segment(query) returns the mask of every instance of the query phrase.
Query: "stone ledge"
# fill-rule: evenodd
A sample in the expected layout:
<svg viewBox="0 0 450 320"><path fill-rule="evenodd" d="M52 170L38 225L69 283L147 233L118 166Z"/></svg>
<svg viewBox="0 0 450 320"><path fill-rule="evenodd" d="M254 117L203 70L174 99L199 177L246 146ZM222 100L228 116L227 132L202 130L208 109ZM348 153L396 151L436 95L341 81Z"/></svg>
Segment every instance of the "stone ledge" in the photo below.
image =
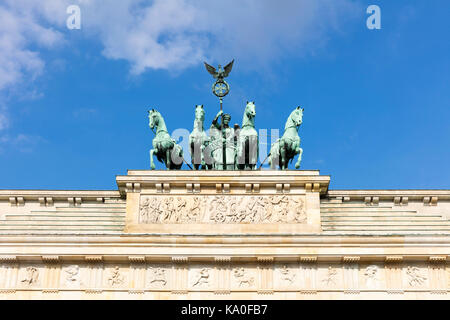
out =
<svg viewBox="0 0 450 320"><path fill-rule="evenodd" d="M300 188L304 189L311 185L310 191L325 194L328 189L330 180L330 176L319 175L319 171L300 171L294 170L280 171L272 170L238 171L184 171L180 170L170 171L162 170L158 171L146 170L130 170L126 176L117 176L116 181L120 192L124 197L125 193L135 191L131 186L138 184L140 192L147 192L162 193L161 180L167 187L167 193L171 192L171 189L177 188L187 194L203 194L204 188L208 189L214 193L227 193L237 187L241 189L244 194L260 193L262 189L270 187L276 194L277 185L280 185L279 191L283 193L290 193L296 188ZM280 184L281 179L284 183Z"/></svg>

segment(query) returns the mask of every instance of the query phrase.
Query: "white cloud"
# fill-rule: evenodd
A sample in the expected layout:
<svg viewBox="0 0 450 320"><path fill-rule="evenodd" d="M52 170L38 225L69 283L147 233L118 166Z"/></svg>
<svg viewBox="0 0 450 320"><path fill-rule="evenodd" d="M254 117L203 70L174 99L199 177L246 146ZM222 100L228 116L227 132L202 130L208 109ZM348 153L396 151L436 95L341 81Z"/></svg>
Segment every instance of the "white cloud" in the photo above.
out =
<svg viewBox="0 0 450 320"><path fill-rule="evenodd" d="M310 53L325 43L330 29L335 31L360 8L349 0L337 0L267 1L255 0L215 1L193 0L156 0L152 2L135 0L110 1L106 7L102 1L83 1L82 12L83 28L89 32L97 34L104 47L103 53L107 58L128 60L131 64L133 73L138 74L148 69L165 69L177 71L198 63L204 59L225 60L234 57L243 62L251 62L256 67L268 65L289 55L300 56Z"/></svg>
<svg viewBox="0 0 450 320"><path fill-rule="evenodd" d="M7 88L20 82L25 79L33 79L40 75L43 71L45 63L39 56L39 52L35 49L29 49L33 45L42 48L49 48L54 47L57 43L62 41L62 34L51 27L45 26L40 15L39 11L33 9L31 2L20 1L12 1L8 0L2 5L0 5L0 90ZM49 18L44 18L47 22Z"/></svg>
<svg viewBox="0 0 450 320"><path fill-rule="evenodd" d="M29 78L33 79L43 72L45 63L39 54L38 48L51 48L63 41L63 34L67 17L66 9L69 4L79 4L81 8L82 32L95 38L103 44L103 56L112 59L123 59L130 62L132 73L139 74L149 69L164 69L178 71L205 60L226 60L234 57L243 62L251 62L256 68L262 65L268 65L289 55L298 56L309 54L325 43L330 30L337 30L359 7L350 0L316 0L282 1L240 0L218 1L190 0L110 0L106 2L102 0L43 0L39 1L19 0L5 0L4 4L0 5L0 90ZM30 45L38 47L31 51Z"/></svg>
<svg viewBox="0 0 450 320"><path fill-rule="evenodd" d="M0 135L0 153L4 152L7 150L16 150L23 153L30 153L32 152L41 145L48 142L40 136L23 134L11 135L6 134L4 135Z"/></svg>

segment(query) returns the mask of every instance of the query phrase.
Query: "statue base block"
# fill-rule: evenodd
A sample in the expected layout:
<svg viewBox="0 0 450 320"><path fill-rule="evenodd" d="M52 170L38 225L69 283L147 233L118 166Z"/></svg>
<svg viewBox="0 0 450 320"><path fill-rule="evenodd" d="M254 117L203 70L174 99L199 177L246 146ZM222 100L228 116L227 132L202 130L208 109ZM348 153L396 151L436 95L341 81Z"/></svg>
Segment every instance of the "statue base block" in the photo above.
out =
<svg viewBox="0 0 450 320"><path fill-rule="evenodd" d="M243 235L280 235L302 233L321 233L320 208L320 194L327 193L330 176L321 176L318 171L185 171L144 171L132 170L125 176L117 176L117 182L120 192L127 198L126 221L125 233L143 233L167 235L226 236Z"/></svg>

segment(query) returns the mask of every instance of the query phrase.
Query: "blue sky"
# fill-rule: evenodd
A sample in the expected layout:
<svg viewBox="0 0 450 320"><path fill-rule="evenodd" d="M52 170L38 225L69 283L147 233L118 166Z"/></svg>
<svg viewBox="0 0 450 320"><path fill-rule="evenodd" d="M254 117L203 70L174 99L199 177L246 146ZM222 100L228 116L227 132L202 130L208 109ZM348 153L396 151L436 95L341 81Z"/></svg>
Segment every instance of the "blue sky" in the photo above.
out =
<svg viewBox="0 0 450 320"><path fill-rule="evenodd" d="M206 8L197 0L143 1L136 0L110 1L108 8L98 1L49 1L37 2L7 0L0 5L0 23L0 63L0 177L0 189L115 189L115 175L125 175L127 169L149 169L149 150L154 136L148 127L147 110L156 107L163 115L170 131L180 128L192 129L195 104L204 104L207 127L220 107L210 90L212 79L202 65L203 59L215 65L237 59L228 80L232 92L225 98L224 109L232 115L232 123L241 122L246 100L255 100L257 129L283 128L288 115L298 104L305 108L303 123L299 131L304 151L302 169L316 169L331 177L331 189L450 189L450 42L449 1L350 1L286 1L285 8L276 7L275 2L244 0L239 12L232 5L208 4ZM80 30L68 30L65 26L67 4L80 4L82 24ZM371 3L381 7L381 30L368 30L366 9Z"/></svg>

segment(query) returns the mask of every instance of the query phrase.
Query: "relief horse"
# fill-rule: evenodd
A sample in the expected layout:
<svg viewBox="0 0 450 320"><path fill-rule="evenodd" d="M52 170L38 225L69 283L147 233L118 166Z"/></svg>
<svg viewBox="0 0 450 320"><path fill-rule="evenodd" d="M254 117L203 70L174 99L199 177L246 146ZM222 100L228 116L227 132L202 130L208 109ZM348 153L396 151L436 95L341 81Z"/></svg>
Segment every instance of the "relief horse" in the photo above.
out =
<svg viewBox="0 0 450 320"><path fill-rule="evenodd" d="M212 169L212 156L208 152L209 148L208 147L210 140L204 129L205 112L203 106L204 105L197 105L195 109L195 117L193 130L189 136L189 144L191 157L191 161L195 170L199 170L201 165L201 169Z"/></svg>
<svg viewBox="0 0 450 320"><path fill-rule="evenodd" d="M303 151L300 147L300 138L298 134L298 130L302 122L302 118L304 109L297 107L290 115L286 123L283 136L274 143L271 147L268 161L271 169L275 169L278 164L281 170L288 170L288 164L298 153L298 159L295 166L297 170L300 166Z"/></svg>
<svg viewBox="0 0 450 320"><path fill-rule="evenodd" d="M163 118L159 112L153 109L148 111L149 117L149 126L154 133L155 133L155 137L152 142L153 147L150 151L151 170L155 170L155 165L153 159L154 153L159 161L165 164L166 168L170 170L176 169L180 169L182 165L183 161L183 152L182 147L178 145L174 139L172 139L168 132Z"/></svg>
<svg viewBox="0 0 450 320"><path fill-rule="evenodd" d="M247 104L244 113L243 117L242 126L239 131L238 137L236 167L240 170L255 170L259 153L258 138L258 134L255 128L255 118L256 114L254 102L248 102L247 100Z"/></svg>

